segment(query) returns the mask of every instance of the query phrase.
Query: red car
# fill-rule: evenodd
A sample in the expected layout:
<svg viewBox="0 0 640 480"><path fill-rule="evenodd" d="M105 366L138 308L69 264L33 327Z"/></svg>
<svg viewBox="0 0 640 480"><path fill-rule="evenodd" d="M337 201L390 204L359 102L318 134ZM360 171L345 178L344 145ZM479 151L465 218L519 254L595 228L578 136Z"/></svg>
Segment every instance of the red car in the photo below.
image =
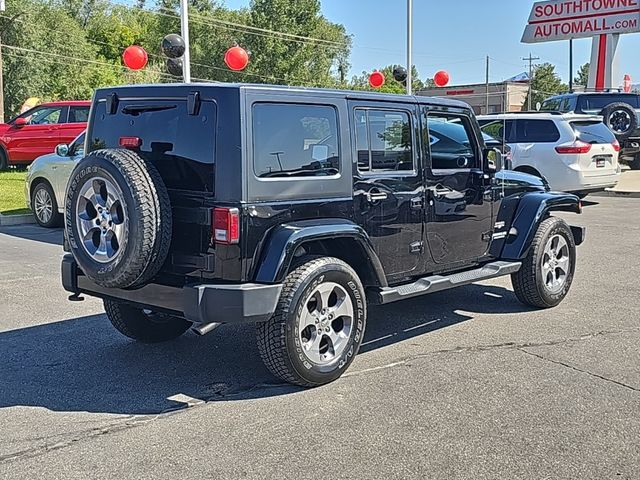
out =
<svg viewBox="0 0 640 480"><path fill-rule="evenodd" d="M0 171L11 165L27 165L41 155L52 153L58 144L68 144L85 129L91 103L90 101L62 101L41 104L33 108L4 124L0 124Z"/></svg>

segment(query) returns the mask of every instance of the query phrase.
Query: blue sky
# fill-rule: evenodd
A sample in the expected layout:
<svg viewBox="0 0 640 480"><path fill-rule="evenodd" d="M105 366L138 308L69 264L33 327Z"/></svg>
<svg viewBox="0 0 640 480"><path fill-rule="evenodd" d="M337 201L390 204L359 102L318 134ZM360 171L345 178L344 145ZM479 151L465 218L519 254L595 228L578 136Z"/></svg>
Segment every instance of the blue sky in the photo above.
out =
<svg viewBox="0 0 640 480"><path fill-rule="evenodd" d="M433 75L439 68L450 72L451 85L485 82L485 55L491 56L490 81L499 81L524 71L528 68L521 59L530 53L541 58L540 62L552 62L564 81L568 81L568 41L528 45L519 42L533 2L520 0L463 0L451 1L429 0L414 0L414 62L422 78ZM350 76L391 64L404 64L406 43L406 0L321 0L323 14L332 21L342 23L353 37ZM622 35L619 46L621 74L630 73L634 83L640 83L640 33ZM590 59L591 39L574 40L574 70ZM226 0L227 7L236 8L248 5L249 0Z"/></svg>

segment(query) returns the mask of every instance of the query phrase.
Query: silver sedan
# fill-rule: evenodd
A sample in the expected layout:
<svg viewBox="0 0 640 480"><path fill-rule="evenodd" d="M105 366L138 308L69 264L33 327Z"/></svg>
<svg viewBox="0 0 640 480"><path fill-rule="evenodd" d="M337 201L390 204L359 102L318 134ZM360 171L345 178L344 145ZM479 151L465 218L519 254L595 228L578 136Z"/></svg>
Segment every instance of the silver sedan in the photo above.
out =
<svg viewBox="0 0 640 480"><path fill-rule="evenodd" d="M68 145L62 144L57 146L54 153L39 157L30 165L25 185L25 193L27 205L33 212L36 220L39 225L50 228L62 225L64 206L64 199L67 182L76 163L83 157L85 135L84 131Z"/></svg>

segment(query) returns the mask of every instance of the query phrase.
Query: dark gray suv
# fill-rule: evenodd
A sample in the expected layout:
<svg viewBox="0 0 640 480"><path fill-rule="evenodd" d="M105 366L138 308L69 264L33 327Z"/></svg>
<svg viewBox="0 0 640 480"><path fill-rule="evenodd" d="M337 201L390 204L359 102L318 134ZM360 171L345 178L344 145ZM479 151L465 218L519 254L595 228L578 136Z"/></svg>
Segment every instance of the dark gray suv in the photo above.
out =
<svg viewBox="0 0 640 480"><path fill-rule="evenodd" d="M595 114L603 116L603 121L612 131L621 145L620 161L627 164L634 170L640 169L640 128L638 119L640 114L640 95L633 93L605 92L575 92L549 98L542 103L541 111L557 111L565 113Z"/></svg>

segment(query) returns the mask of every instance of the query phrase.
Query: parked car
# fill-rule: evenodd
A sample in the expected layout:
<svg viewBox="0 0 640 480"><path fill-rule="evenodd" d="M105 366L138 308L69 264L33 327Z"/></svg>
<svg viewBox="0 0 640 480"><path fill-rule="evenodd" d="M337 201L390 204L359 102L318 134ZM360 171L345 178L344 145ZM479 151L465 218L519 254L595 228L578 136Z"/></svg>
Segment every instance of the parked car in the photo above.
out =
<svg viewBox="0 0 640 480"><path fill-rule="evenodd" d="M553 190L571 192L581 196L615 186L619 180L620 170L618 163L619 144L613 134L598 116L542 112L538 113L522 112L514 113L485 115L477 117L482 131L507 143L511 148L513 169L545 178Z"/></svg>
<svg viewBox="0 0 640 480"><path fill-rule="evenodd" d="M77 164L68 183L65 206L65 255L62 261L62 283L73 301L86 294L103 299L108 319L122 334L144 343L174 339L191 328L202 335L224 323L256 323L258 351L269 370L283 380L310 388L337 379L353 360L364 338L368 304L384 304L504 275L511 275L516 296L525 304L541 308L557 306L569 292L576 263L576 246L582 242L585 231L551 215L556 210L579 213L582 207L576 195L549 192L544 180L526 174L501 169L501 151L486 147L470 105L454 100L363 92L226 84L178 84L104 88L96 91L87 130L86 156Z"/></svg>
<svg viewBox="0 0 640 480"><path fill-rule="evenodd" d="M38 157L29 167L25 185L25 194L27 205L32 211L38 224L48 228L61 226L64 209L64 198L67 182L75 165L83 156L85 136L84 131L69 144L60 144L56 146L54 153Z"/></svg>
<svg viewBox="0 0 640 480"><path fill-rule="evenodd" d="M4 170L10 165L27 165L39 156L52 153L58 144L68 144L83 131L85 130L91 102L87 101L63 101L41 104L31 109L4 124L0 124L0 170Z"/></svg>
<svg viewBox="0 0 640 480"><path fill-rule="evenodd" d="M575 92L549 98L542 103L541 111L556 111L564 113L593 114L601 115L605 124L612 130L621 146L620 161L629 165L631 169L640 169L640 127L638 119L640 114L640 94L616 92Z"/></svg>

